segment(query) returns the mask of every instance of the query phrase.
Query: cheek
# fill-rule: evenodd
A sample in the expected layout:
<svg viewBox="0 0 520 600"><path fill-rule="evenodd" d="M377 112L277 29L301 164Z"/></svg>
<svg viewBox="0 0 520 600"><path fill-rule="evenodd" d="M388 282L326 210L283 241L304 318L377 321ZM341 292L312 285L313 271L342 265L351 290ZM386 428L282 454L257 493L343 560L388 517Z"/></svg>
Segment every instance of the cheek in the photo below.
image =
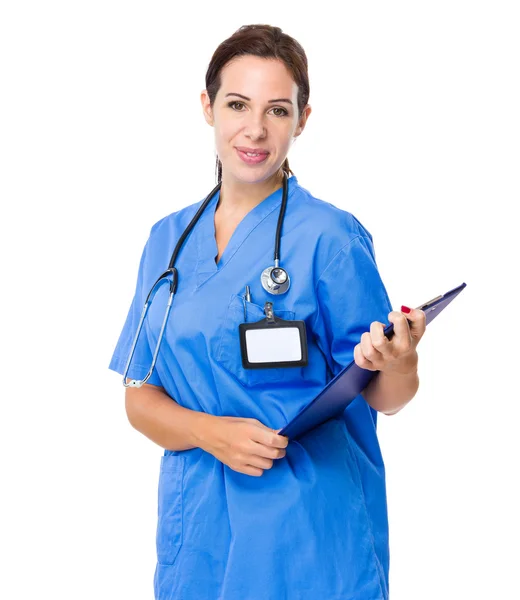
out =
<svg viewBox="0 0 520 600"><path fill-rule="evenodd" d="M215 143L216 149L219 156L225 156L234 153L234 146L243 144L246 140L243 132L244 130L243 125L237 122L226 122L222 120L214 127ZM267 138L270 139L271 145L275 147L278 154L286 154L290 148L291 144L293 128L291 123L274 123L269 126L267 132Z"/></svg>
<svg viewBox="0 0 520 600"><path fill-rule="evenodd" d="M277 144L280 154L287 154L290 148L291 143L291 139L290 135L286 132L284 132L284 136L279 139Z"/></svg>
<svg viewBox="0 0 520 600"><path fill-rule="evenodd" d="M232 124L221 124L215 131L215 142L217 150L221 155L228 153L234 152L233 146L244 142L240 138L240 128Z"/></svg>
<svg viewBox="0 0 520 600"><path fill-rule="evenodd" d="M277 128L276 133L274 131L272 135L276 135L277 143L278 147L285 152L287 152L291 145L292 138L294 130L293 124L288 121L286 123L282 124Z"/></svg>

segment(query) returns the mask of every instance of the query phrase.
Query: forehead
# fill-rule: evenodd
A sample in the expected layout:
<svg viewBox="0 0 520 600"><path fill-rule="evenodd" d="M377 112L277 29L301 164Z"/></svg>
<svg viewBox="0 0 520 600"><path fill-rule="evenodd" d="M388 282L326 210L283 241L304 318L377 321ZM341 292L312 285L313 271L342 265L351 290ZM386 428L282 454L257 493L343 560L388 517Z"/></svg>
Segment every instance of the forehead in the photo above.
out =
<svg viewBox="0 0 520 600"><path fill-rule="evenodd" d="M290 72L282 61L277 59L268 59L249 55L236 57L226 64L221 71L221 85L219 91L219 95L231 92L237 92L252 98L262 99L266 97L297 97L298 86L294 81Z"/></svg>

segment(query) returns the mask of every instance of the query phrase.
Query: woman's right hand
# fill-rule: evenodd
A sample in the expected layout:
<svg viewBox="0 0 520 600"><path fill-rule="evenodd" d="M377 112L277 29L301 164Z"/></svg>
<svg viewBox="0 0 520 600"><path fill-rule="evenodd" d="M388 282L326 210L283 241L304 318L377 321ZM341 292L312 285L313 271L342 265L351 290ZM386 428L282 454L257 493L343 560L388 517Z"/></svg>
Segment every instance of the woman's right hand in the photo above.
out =
<svg viewBox="0 0 520 600"><path fill-rule="evenodd" d="M272 468L274 459L283 458L286 454L286 448L288 444L288 437L277 435L277 430L270 429L256 419L235 417L207 415L209 419L205 421L200 447L214 456L235 471L254 476L261 476L264 470Z"/></svg>

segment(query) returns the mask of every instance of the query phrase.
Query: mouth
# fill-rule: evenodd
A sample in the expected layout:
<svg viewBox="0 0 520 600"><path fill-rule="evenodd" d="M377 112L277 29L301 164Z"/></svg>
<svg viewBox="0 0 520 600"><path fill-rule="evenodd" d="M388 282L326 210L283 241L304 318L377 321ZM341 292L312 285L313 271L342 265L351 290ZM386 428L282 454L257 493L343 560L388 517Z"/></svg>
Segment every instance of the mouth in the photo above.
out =
<svg viewBox="0 0 520 600"><path fill-rule="evenodd" d="M261 163L265 161L269 155L269 152L263 150L251 151L246 151L246 149L239 147L234 147L237 153L241 160L247 164L257 164Z"/></svg>

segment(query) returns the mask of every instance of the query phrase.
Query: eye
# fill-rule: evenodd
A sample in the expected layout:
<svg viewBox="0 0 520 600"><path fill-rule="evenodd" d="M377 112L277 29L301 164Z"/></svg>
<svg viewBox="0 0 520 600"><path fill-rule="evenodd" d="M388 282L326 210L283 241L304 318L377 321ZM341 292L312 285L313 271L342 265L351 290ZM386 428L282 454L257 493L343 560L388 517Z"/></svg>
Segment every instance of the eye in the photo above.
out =
<svg viewBox="0 0 520 600"><path fill-rule="evenodd" d="M282 114L278 114L275 116L282 116L280 117L286 116L288 115L288 111L285 109L281 107L274 107L273 110L277 110L282 111Z"/></svg>
<svg viewBox="0 0 520 600"><path fill-rule="evenodd" d="M232 108L236 105L240 105L243 106L243 103L242 103L238 101L233 101L228 103L228 106ZM240 112L242 111L237 111Z"/></svg>
<svg viewBox="0 0 520 600"><path fill-rule="evenodd" d="M285 108L279 107L275 107L271 110L276 111L280 111L282 112L274 115L278 117L283 117L288 116L288 112ZM228 106L238 112L244 112L235 108L238 105L243 107L244 105L242 102L238 101L232 101L228 103Z"/></svg>

